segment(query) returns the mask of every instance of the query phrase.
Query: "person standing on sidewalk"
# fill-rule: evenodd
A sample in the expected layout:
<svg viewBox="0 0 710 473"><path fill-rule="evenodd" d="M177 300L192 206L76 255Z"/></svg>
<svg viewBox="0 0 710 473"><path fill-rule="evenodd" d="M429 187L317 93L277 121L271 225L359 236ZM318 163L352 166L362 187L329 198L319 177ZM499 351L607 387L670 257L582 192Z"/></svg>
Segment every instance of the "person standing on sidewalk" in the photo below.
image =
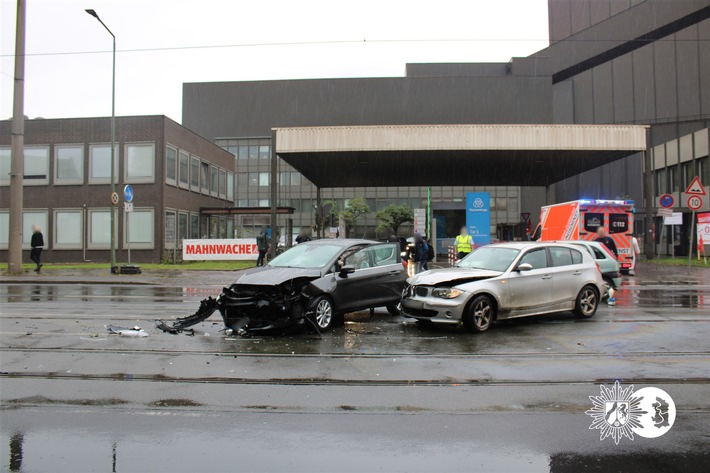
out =
<svg viewBox="0 0 710 473"><path fill-rule="evenodd" d="M456 237L455 242L455 246L457 254L457 259L459 260L463 258L472 252L474 244L472 238L468 233L467 227L463 226L461 229L461 233Z"/></svg>
<svg viewBox="0 0 710 473"><path fill-rule="evenodd" d="M618 251L614 241L609 235L607 227L599 227L597 231L597 237L594 241L601 243L606 246L613 255L618 259ZM615 295L615 289L612 287L610 287L609 292L609 296L607 302L609 306L615 306L616 302Z"/></svg>
<svg viewBox="0 0 710 473"><path fill-rule="evenodd" d="M43 249L44 243L43 235L39 226L34 224L32 227L33 234L32 235L30 244L31 248L30 258L36 265L35 272L39 272L43 265L41 262L41 254Z"/></svg>
<svg viewBox="0 0 710 473"><path fill-rule="evenodd" d="M262 227L261 231L256 238L257 247L258 251L258 257L256 265L257 267L264 266L264 262L266 253L268 249L268 242L267 231L266 227Z"/></svg>
<svg viewBox="0 0 710 473"><path fill-rule="evenodd" d="M417 263L417 273L429 270L428 263L429 246L424 237L420 233L415 233L414 241L415 249L415 255Z"/></svg>
<svg viewBox="0 0 710 473"><path fill-rule="evenodd" d="M618 259L618 251L615 243L613 239L609 235L608 229L602 226L597 229L597 234L596 232L597 238L593 241L599 242L603 244L613 253L614 257Z"/></svg>

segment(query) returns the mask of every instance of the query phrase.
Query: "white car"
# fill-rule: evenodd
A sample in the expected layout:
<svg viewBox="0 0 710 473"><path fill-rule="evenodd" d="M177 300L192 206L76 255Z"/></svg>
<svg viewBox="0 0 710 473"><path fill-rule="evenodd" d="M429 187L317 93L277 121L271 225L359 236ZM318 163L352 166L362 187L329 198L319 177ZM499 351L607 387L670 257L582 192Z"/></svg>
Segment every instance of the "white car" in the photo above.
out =
<svg viewBox="0 0 710 473"><path fill-rule="evenodd" d="M408 317L436 323L463 324L471 331L482 332L488 329L495 320L568 311L573 311L577 316L587 318L593 316L605 291L604 282L599 268L589 252L578 246L562 243L517 242L488 245L477 249L457 263L453 268L428 271L419 274L407 280L401 303L402 314Z"/></svg>

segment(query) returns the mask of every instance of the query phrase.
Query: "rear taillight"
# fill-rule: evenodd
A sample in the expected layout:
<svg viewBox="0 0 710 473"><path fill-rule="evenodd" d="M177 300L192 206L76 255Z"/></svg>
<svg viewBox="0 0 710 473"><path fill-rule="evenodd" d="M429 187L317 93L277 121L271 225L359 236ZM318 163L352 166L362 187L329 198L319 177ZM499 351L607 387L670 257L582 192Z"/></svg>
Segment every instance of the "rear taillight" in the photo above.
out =
<svg viewBox="0 0 710 473"><path fill-rule="evenodd" d="M595 262L595 265L600 274L602 273L602 271L598 263Z"/></svg>
<svg viewBox="0 0 710 473"><path fill-rule="evenodd" d="M403 259L402 262L403 267L406 269L408 267L408 263L407 260Z"/></svg>

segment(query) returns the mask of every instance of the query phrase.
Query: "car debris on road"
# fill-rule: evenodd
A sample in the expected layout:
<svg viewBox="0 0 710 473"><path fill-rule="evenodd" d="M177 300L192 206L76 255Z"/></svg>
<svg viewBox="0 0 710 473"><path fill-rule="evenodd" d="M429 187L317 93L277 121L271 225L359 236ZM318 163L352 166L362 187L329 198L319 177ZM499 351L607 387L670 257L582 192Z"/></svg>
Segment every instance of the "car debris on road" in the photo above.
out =
<svg viewBox="0 0 710 473"><path fill-rule="evenodd" d="M105 325L109 333L127 337L147 337L150 335L141 328L137 326L131 327L123 327L112 325Z"/></svg>

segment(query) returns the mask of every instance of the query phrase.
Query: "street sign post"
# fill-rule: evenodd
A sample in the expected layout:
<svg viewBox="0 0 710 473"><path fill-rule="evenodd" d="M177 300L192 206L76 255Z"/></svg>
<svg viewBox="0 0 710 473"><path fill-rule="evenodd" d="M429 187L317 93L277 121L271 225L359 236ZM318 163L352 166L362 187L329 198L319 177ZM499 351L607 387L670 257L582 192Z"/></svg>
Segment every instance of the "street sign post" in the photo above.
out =
<svg viewBox="0 0 710 473"><path fill-rule="evenodd" d="M124 188L124 197L125 201L129 203L132 202L134 195L133 189L131 185L125 185Z"/></svg>
<svg viewBox="0 0 710 473"><path fill-rule="evenodd" d="M126 229L126 236L127 258L129 266L131 262L131 254L130 243L131 239L130 232L130 215L133 211L133 202L134 194L133 189L131 185L124 185L124 197L125 201L124 206L124 210Z"/></svg>
<svg viewBox="0 0 710 473"><path fill-rule="evenodd" d="M703 205L703 199L701 196L697 195L692 195L688 198L687 203L687 205L691 210L696 211L700 209Z"/></svg>
<svg viewBox="0 0 710 473"><path fill-rule="evenodd" d="M697 175L691 182L684 192L687 194L704 196L707 195L702 183L701 183L700 179Z"/></svg>
<svg viewBox="0 0 710 473"><path fill-rule="evenodd" d="M675 198L670 194L665 194L660 197L659 202L660 206L664 208L672 208L675 204Z"/></svg>

